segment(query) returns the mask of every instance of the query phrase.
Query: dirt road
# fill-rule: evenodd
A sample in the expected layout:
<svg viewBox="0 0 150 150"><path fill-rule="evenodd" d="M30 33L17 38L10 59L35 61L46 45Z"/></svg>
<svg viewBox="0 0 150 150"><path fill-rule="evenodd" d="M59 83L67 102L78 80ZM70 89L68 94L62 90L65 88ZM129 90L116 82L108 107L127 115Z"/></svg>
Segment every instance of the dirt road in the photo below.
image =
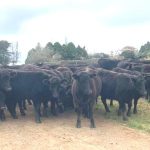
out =
<svg viewBox="0 0 150 150"><path fill-rule="evenodd" d="M61 114L57 117L50 116L49 118L42 118L42 124L36 124L34 121L33 113L32 111L25 117L21 117L20 116L18 120L14 120L10 118L9 114L6 114L7 118L6 122L0 122L0 150L150 150L150 135L148 134L142 133L139 131L125 127L113 121L105 119L97 110L95 113L95 118L97 129L89 129L89 120L82 118L82 128L80 129L75 128L76 114L72 111L65 112L64 114Z"/></svg>

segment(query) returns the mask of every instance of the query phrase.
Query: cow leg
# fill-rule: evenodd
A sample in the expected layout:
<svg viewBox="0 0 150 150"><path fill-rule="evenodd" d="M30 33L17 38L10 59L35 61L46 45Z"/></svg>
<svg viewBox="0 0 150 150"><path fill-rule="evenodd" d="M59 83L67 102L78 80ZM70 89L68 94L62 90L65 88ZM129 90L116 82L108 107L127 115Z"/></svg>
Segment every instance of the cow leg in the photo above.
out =
<svg viewBox="0 0 150 150"><path fill-rule="evenodd" d="M122 115L121 114L121 110L122 112L120 101L119 103L118 116Z"/></svg>
<svg viewBox="0 0 150 150"><path fill-rule="evenodd" d="M89 105L87 104L85 104L82 109L83 116L86 118L90 118L89 109Z"/></svg>
<svg viewBox="0 0 150 150"><path fill-rule="evenodd" d="M128 120L127 116L126 115L126 105L124 101L121 101L121 104L120 102L122 111L123 119L124 121Z"/></svg>
<svg viewBox="0 0 150 150"><path fill-rule="evenodd" d="M27 110L26 104L26 100L23 100L22 104L23 102L23 109L26 110Z"/></svg>
<svg viewBox="0 0 150 150"><path fill-rule="evenodd" d="M13 119L18 119L16 112L16 108L17 102L13 102L11 103L9 102L5 105L7 105L8 110L10 113Z"/></svg>
<svg viewBox="0 0 150 150"><path fill-rule="evenodd" d="M106 111L106 112L110 112L110 111L107 105L106 101L107 100L103 98L101 99Z"/></svg>
<svg viewBox="0 0 150 150"><path fill-rule="evenodd" d="M136 114L137 112L137 107L138 99L136 99L138 98L134 99L134 106L133 113Z"/></svg>
<svg viewBox="0 0 150 150"><path fill-rule="evenodd" d="M31 105L32 105L32 104L31 100L27 99L28 104Z"/></svg>
<svg viewBox="0 0 150 150"><path fill-rule="evenodd" d="M60 102L56 101L57 106L59 113L63 113L64 111L64 106L62 102Z"/></svg>
<svg viewBox="0 0 150 150"><path fill-rule="evenodd" d="M111 99L110 102L110 106L113 106L113 99Z"/></svg>
<svg viewBox="0 0 150 150"><path fill-rule="evenodd" d="M21 115L24 116L26 115L24 111L23 105L23 101L26 101L24 100L19 100L18 103Z"/></svg>
<svg viewBox="0 0 150 150"><path fill-rule="evenodd" d="M79 105L76 110L77 110L77 121L76 126L77 128L81 128L81 112L82 114L81 107Z"/></svg>
<svg viewBox="0 0 150 150"><path fill-rule="evenodd" d="M91 125L90 126L91 128L95 128L96 126L95 127L95 122L93 117L93 113L94 109L93 104L90 104L89 109L90 119Z"/></svg>
<svg viewBox="0 0 150 150"><path fill-rule="evenodd" d="M132 101L131 99L128 103L128 109L127 116L131 116L131 109L132 105Z"/></svg>
<svg viewBox="0 0 150 150"><path fill-rule="evenodd" d="M149 103L150 101L150 89L148 89L147 92L147 97Z"/></svg>
<svg viewBox="0 0 150 150"><path fill-rule="evenodd" d="M1 121L4 121L6 119L5 116L4 110L0 109L0 117Z"/></svg>
<svg viewBox="0 0 150 150"><path fill-rule="evenodd" d="M36 100L38 101L35 100L33 101L35 114L35 119L36 123L41 123L41 122L40 115L41 117L40 112L40 108L41 104L40 101Z"/></svg>
<svg viewBox="0 0 150 150"><path fill-rule="evenodd" d="M147 91L146 95L146 99L149 100L148 91Z"/></svg>
<svg viewBox="0 0 150 150"><path fill-rule="evenodd" d="M56 104L55 100L51 100L51 113L55 116L59 115L58 114L56 110Z"/></svg>
<svg viewBox="0 0 150 150"><path fill-rule="evenodd" d="M26 100L23 101L23 106L24 110L27 110ZM27 99L28 105L32 105L32 104L31 100Z"/></svg>
<svg viewBox="0 0 150 150"><path fill-rule="evenodd" d="M48 105L48 101L44 100L46 101L43 101L43 107L44 105L43 112L43 116L48 117L49 115Z"/></svg>

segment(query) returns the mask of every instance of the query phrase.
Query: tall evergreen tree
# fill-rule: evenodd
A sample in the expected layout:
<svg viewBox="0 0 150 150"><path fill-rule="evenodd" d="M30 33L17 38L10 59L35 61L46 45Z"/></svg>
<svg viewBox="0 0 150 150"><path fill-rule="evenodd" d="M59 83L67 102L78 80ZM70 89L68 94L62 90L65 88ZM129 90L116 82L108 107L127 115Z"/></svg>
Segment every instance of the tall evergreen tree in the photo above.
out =
<svg viewBox="0 0 150 150"><path fill-rule="evenodd" d="M0 64L6 65L7 63L8 65L11 60L10 57L10 53L8 49L10 47L10 43L7 42L9 41L2 41L4 40L0 41Z"/></svg>

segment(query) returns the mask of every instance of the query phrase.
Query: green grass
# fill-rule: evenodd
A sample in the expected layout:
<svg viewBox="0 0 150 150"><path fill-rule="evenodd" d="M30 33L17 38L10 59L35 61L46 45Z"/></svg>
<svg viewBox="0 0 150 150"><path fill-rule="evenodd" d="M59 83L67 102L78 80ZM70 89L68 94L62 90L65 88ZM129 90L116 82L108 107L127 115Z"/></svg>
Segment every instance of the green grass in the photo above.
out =
<svg viewBox="0 0 150 150"><path fill-rule="evenodd" d="M112 112L108 113L105 113L104 117L107 119L109 119L117 122L123 125L133 128L148 132L149 134L150 132L150 102L149 104L146 100L140 99L138 103L138 108L137 106L138 112L139 113L135 114L131 113L131 117L128 117L128 121L124 121L122 120L122 116L119 116L117 115L118 103L114 101L114 106L110 107L110 111ZM96 108L97 109L99 109L104 115L105 110L103 105L99 99L98 105L97 103ZM107 101L108 105L110 101ZM130 112L133 112L133 108L132 111Z"/></svg>

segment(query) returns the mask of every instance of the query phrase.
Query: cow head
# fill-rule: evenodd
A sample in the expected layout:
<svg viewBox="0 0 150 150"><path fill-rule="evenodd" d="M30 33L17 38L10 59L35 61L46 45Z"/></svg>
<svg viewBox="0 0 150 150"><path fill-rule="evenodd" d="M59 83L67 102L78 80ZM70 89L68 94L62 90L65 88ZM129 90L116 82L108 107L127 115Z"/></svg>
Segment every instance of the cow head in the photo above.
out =
<svg viewBox="0 0 150 150"><path fill-rule="evenodd" d="M77 81L77 86L79 95L86 96L87 97L92 94L91 83L90 85L91 79L92 78L96 76L96 74L95 73L91 73L82 71L80 72L76 72L78 73L73 74L73 78Z"/></svg>
<svg viewBox="0 0 150 150"><path fill-rule="evenodd" d="M51 77L49 78L51 79L44 79L43 82L45 85L48 85L50 93L51 93L51 97L57 104L59 108L59 110L62 110L63 112L63 106L62 102L60 98L60 94L61 80L60 78L53 76Z"/></svg>
<svg viewBox="0 0 150 150"><path fill-rule="evenodd" d="M146 95L145 82L145 80L143 76L141 75L138 76L134 78L132 78L132 80L134 83L135 89L137 93L138 93L140 97L145 97Z"/></svg>
<svg viewBox="0 0 150 150"><path fill-rule="evenodd" d="M10 76L9 72L8 72L2 71L4 72L0 72L0 90L4 91L8 92L6 91L11 91L12 89L10 83Z"/></svg>

